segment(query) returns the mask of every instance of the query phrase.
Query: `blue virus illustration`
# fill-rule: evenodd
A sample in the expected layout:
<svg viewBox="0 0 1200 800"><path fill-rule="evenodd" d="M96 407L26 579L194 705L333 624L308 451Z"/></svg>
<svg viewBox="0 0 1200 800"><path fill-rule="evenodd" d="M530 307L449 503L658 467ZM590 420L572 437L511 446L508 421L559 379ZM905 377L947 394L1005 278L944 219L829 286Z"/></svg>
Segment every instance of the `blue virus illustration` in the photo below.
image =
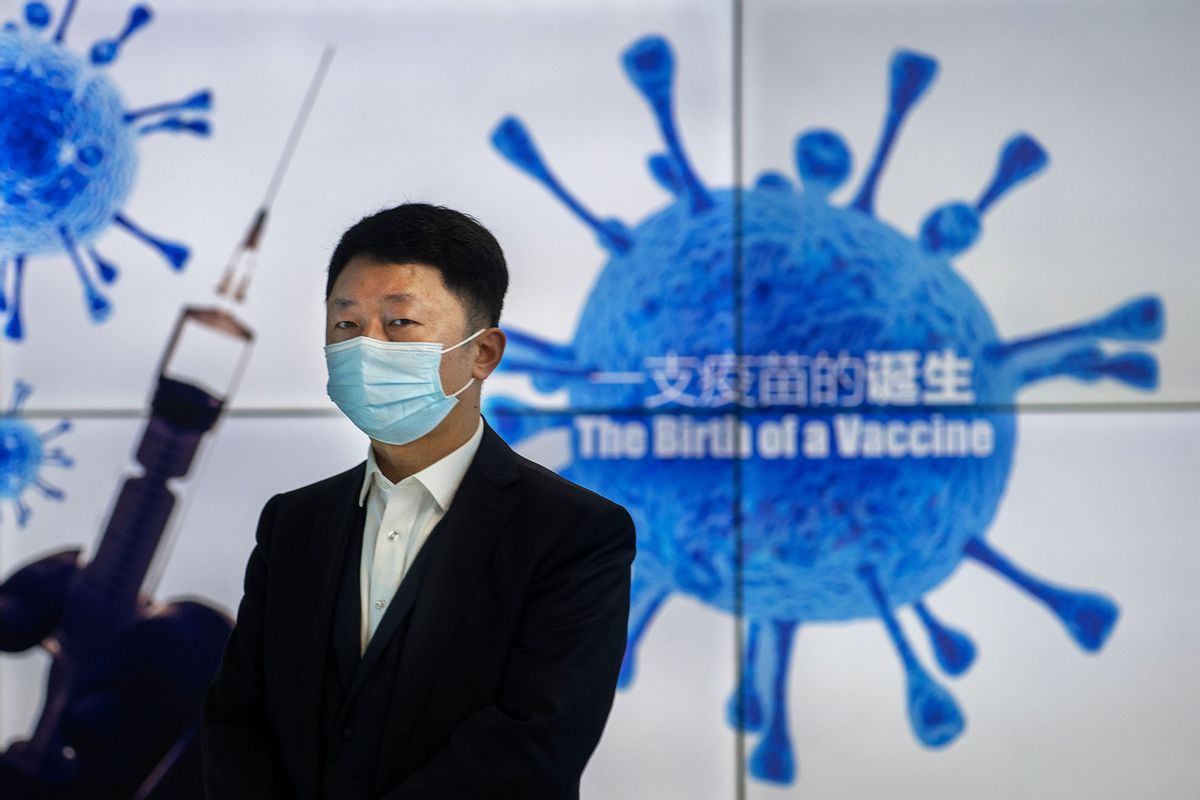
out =
<svg viewBox="0 0 1200 800"><path fill-rule="evenodd" d="M5 334L16 341L23 337L21 300L26 260L30 257L67 253L82 284L87 311L94 321L103 321L111 313L111 303L98 288L81 251L89 257L101 283L110 284L117 278L117 267L98 253L93 243L113 223L157 250L176 271L182 269L189 255L187 247L155 237L138 225L121 209L133 186L137 168L136 137L164 131L208 136L209 122L198 116L211 107L211 94L204 89L181 101L128 110L105 68L115 62L125 41L153 18L148 6L134 6L123 30L115 37L94 42L85 59L69 51L63 43L78 0L69 0L52 35L47 34L53 16L46 3L29 1L24 7L24 25L9 21L0 33L0 309L9 313Z"/></svg>
<svg viewBox="0 0 1200 800"><path fill-rule="evenodd" d="M896 609L911 606L927 631L939 666L950 676L965 672L976 656L971 638L938 620L923 599L967 558L1006 578L1056 615L1081 649L1102 648L1118 617L1117 604L1100 594L1057 587L1013 563L985 539L1010 474L1016 438L1015 395L1029 384L1063 376L1089 382L1107 377L1144 391L1157 387L1157 361L1147 353L1102 344L1158 340L1165 316L1157 297L1139 297L1084 323L1002 341L986 308L950 262L980 238L982 218L1007 191L1045 168L1048 155L1030 135L1016 134L1001 147L996 171L975 202L952 202L934 209L911 238L875 216L875 193L903 120L934 79L938 62L922 54L898 50L891 64L889 104L876 151L849 204L835 206L829 197L852 173L852 155L842 136L830 130L805 131L794 141L798 187L784 174L768 171L747 188L708 188L690 165L673 117L673 53L665 39L648 36L624 52L623 68L652 110L666 148L648 157L649 172L675 199L634 226L596 216L567 191L543 160L525 126L514 116L500 121L491 142L508 161L541 183L594 232L609 256L584 304L573 341L562 345L511 329L504 368L529 376L539 393L566 389L570 411L546 412L508 397L489 398L486 413L511 443L554 428L569 431L571 461L561 473L628 506L637 521L639 552L634 568L629 638L620 684L633 681L638 642L667 597L679 592L746 619L743 668L727 709L730 724L758 735L748 766L757 779L789 784L797 772L788 726L786 680L791 647L800 623L881 619L906 676L908 717L915 737L927 747L943 747L963 732L964 717L950 692L925 670L897 620Z"/></svg>
<svg viewBox="0 0 1200 800"><path fill-rule="evenodd" d="M32 391L31 385L19 380L14 385L8 411L0 419L0 500L7 500L15 508L17 525L24 529L32 513L24 497L31 488L50 500L63 500L64 494L61 489L49 483L41 474L44 466L71 467L74 461L59 447L47 447L47 443L70 429L71 423L64 419L50 429L40 433L18 415Z"/></svg>

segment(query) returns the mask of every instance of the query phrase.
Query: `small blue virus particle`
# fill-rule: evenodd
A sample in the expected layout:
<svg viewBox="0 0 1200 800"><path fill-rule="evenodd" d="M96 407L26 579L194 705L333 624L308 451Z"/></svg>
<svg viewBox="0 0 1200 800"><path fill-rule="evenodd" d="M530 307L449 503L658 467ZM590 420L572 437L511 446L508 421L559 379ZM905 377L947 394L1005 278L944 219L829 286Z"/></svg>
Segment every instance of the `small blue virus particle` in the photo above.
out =
<svg viewBox="0 0 1200 800"><path fill-rule="evenodd" d="M126 40L153 18L148 6L134 6L123 30L116 37L95 42L84 60L66 48L63 41L78 0L69 0L52 35L45 35L53 19L49 7L41 2L26 3L23 26L9 21L0 32L0 310L9 312L4 334L15 341L23 338L21 299L27 257L67 253L83 287L85 304L93 321L104 321L112 311L110 301L99 291L80 250L86 251L102 284L110 284L117 278L117 268L97 252L92 243L113 223L159 251L175 271L183 268L189 254L186 247L154 237L120 211L133 186L137 168L136 137L162 131L209 135L209 123L196 115L211 109L211 92L203 90L183 100L128 111L104 69L115 61ZM10 290L7 266L13 266Z"/></svg>
<svg viewBox="0 0 1200 800"><path fill-rule="evenodd" d="M71 467L74 461L59 447L48 448L46 443L71 429L71 422L65 419L49 430L39 433L18 414L22 406L32 392L31 385L19 380L15 384L8 411L0 418L0 500L8 500L15 509L17 525L24 529L32 512L25 500L26 494L31 487L48 499L61 501L64 496L62 490L47 482L41 475L42 468L47 465Z"/></svg>
<svg viewBox="0 0 1200 800"><path fill-rule="evenodd" d="M544 162L524 125L514 116L500 121L491 142L507 160L545 186L596 235L609 257L586 301L572 343L560 345L511 328L504 369L529 375L537 391L567 390L571 412L545 412L504 397L488 399L487 416L512 443L552 428L569 431L573 459L562 474L628 506L637 521L639 554L634 569L629 638L620 684L633 681L638 641L669 594L685 593L726 612L740 608L747 622L740 682L726 709L732 725L761 734L750 757L750 773L762 780L789 784L797 774L787 719L786 677L792 644L800 623L880 618L906 675L908 716L914 735L927 747L945 746L964 730L965 720L951 693L925 670L896 619L896 608L910 606L927 631L940 668L951 676L967 671L977 652L968 636L938 620L923 599L967 558L1006 578L1055 614L1083 650L1099 651L1114 627L1119 607L1104 595L1057 587L1018 567L984 540L1010 474L1016 438L1015 395L1025 386L1061 375L1088 382L1107 377L1144 391L1157 387L1157 361L1142 351L1108 352L1102 342L1149 342L1162 336L1165 314L1156 296L1136 298L1090 321L1015 340L1001 340L986 308L949 262L979 239L982 218L1007 191L1046 167L1048 156L1031 135L1017 134L1002 146L995 173L975 202L951 202L934 210L911 239L874 215L875 191L904 118L935 78L936 60L901 50L892 59L888 108L877 149L852 200L842 208L829 198L852 174L852 154L840 134L827 130L804 131L794 143L800 188L780 172L763 173L749 189L707 188L689 164L673 118L673 54L665 39L648 36L625 51L623 66L656 118L666 149L647 161L652 176L676 199L635 226L597 217L566 190ZM714 392L732 376L692 369L710 363L754 367L762 394ZM762 434L787 430L804 428L804 458L763 447ZM889 369L890 379L869 381L865 396L851 371L821 373L815 365L844 362L871 373ZM832 374L836 380L819 396L816 382ZM908 391L917 378L924 380L924 395Z"/></svg>

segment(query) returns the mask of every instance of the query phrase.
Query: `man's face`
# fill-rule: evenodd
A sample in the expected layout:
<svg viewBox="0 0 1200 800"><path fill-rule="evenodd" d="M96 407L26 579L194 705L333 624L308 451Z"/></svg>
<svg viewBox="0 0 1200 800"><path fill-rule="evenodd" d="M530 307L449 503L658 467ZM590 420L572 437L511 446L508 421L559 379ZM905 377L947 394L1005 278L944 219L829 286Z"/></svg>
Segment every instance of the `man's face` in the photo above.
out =
<svg viewBox="0 0 1200 800"><path fill-rule="evenodd" d="M331 344L362 336L384 341L403 342L436 342L446 347L456 344L471 334L465 309L460 299L447 288L439 270L420 263L382 263L364 255L352 257L335 281L326 304L325 343ZM472 374L469 344L443 356L440 372L444 391L454 392L468 383Z"/></svg>

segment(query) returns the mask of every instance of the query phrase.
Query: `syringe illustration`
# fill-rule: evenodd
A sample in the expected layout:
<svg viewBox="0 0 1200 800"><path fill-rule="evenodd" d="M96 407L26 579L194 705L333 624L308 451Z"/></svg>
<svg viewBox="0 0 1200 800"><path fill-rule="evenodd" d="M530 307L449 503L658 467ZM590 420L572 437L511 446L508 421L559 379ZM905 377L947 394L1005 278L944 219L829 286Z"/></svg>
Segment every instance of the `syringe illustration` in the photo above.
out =
<svg viewBox="0 0 1200 800"><path fill-rule="evenodd" d="M198 724L201 699L214 673L233 622L225 613L198 601L156 602L144 586L177 502L169 482L187 475L206 436L215 427L236 387L250 355L255 333L232 312L231 305L245 299L256 252L270 208L333 54L325 51L264 199L218 288L221 307L183 307L160 362L146 425L134 456L142 472L123 480L93 558L83 564L78 548L54 554L22 568L0 586L0 650L16 652L42 645L53 657L44 703L32 737L15 743L0 757L0 796L14 799L189 800L203 796L199 762Z"/></svg>

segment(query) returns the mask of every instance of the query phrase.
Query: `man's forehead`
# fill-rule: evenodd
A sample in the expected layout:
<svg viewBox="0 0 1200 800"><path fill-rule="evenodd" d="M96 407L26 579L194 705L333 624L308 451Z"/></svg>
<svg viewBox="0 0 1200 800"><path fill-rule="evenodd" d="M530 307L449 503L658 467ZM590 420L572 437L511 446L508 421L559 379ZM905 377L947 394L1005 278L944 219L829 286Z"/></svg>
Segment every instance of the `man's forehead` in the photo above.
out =
<svg viewBox="0 0 1200 800"><path fill-rule="evenodd" d="M398 262L376 257L366 253L361 253L352 257L347 261L342 274L360 271L374 274L387 275L409 278L422 282L431 281L444 288L445 284L441 269L435 266L417 261L408 261Z"/></svg>
<svg viewBox="0 0 1200 800"><path fill-rule="evenodd" d="M353 296L369 292L373 300L395 303L406 302L436 302L442 297L450 293L439 268L416 262L395 263L381 260L365 255L358 255L349 260L334 282L330 298L331 303L335 298L354 300Z"/></svg>
<svg viewBox="0 0 1200 800"><path fill-rule="evenodd" d="M448 288L441 269L419 262L392 262L379 259L367 254L358 254L349 260L335 282L326 307L331 311L351 309L367 304L386 307L403 306L468 316L469 299Z"/></svg>

